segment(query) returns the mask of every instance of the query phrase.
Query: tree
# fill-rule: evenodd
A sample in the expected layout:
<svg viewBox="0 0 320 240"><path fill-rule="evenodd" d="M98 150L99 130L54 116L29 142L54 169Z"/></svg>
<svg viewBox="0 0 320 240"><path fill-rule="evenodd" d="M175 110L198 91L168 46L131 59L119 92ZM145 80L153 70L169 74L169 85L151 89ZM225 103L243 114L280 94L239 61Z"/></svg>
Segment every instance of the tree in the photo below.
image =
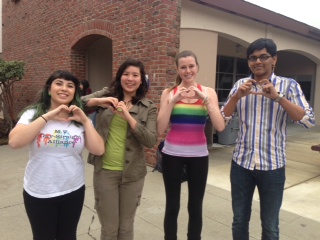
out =
<svg viewBox="0 0 320 240"><path fill-rule="evenodd" d="M8 134L13 127L15 119L13 102L13 83L21 80L24 74L24 63L19 61L4 61L0 59L0 112L3 111L4 121L6 126L1 126L7 128L2 130L4 134Z"/></svg>

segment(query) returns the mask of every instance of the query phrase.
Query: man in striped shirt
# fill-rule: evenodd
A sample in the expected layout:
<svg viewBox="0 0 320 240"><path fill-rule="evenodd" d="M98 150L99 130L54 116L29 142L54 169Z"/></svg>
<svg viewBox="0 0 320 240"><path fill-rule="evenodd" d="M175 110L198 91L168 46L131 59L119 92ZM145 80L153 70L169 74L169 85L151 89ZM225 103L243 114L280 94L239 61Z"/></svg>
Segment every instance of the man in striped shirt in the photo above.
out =
<svg viewBox="0 0 320 240"><path fill-rule="evenodd" d="M262 228L262 239L279 239L279 214L282 201L285 182L286 148L286 124L289 117L296 123L306 128L314 126L315 122L313 111L306 100L299 84L293 79L277 76L273 73L277 60L277 48L272 39L261 38L251 43L247 50L248 65L252 73L249 77L238 80L231 90L228 98L221 110L226 121L230 121L236 113L239 117L239 134L233 154L230 177L231 181L232 206L234 214L232 228L234 240L249 240L249 225L253 195L256 185L259 191Z"/></svg>

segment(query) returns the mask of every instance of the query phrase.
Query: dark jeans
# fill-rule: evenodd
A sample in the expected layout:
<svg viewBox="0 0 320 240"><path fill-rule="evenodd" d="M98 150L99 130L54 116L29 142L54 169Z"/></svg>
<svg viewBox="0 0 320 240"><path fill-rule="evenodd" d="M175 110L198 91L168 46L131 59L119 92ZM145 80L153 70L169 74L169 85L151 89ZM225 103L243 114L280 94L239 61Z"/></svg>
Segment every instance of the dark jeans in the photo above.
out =
<svg viewBox="0 0 320 240"><path fill-rule="evenodd" d="M230 177L231 181L232 207L234 216L232 225L233 237L234 240L249 240L249 223L251 214L252 200L255 188L257 185L260 201L260 216L262 227L262 240L275 240L279 239L279 213L282 202L285 180L285 167L269 171L249 170L242 167L233 161L232 160Z"/></svg>
<svg viewBox="0 0 320 240"><path fill-rule="evenodd" d="M189 215L188 232L188 240L201 240L202 222L202 208L208 172L208 156L202 157L192 157L188 158L184 157L179 157L163 154L162 161L162 166L166 197L166 206L164 224L165 240L177 240L177 221L180 207L181 179L183 170L183 166L186 165L188 177L188 188L189 192L188 199L188 211Z"/></svg>
<svg viewBox="0 0 320 240"><path fill-rule="evenodd" d="M56 197L50 198L37 198L30 195L24 190L23 193L25 207L31 226L34 240L76 240L76 232L83 205L85 193L85 186L82 186L81 188L71 193Z"/></svg>

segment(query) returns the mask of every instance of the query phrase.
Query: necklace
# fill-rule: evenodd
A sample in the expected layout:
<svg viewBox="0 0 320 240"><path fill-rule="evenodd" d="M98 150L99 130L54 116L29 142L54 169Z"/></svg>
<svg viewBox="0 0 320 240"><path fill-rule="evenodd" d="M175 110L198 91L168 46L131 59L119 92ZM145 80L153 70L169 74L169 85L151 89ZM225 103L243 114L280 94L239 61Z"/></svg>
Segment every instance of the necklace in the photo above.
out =
<svg viewBox="0 0 320 240"><path fill-rule="evenodd" d="M128 100L130 101L124 101L125 104L128 110L130 108L132 100Z"/></svg>
<svg viewBox="0 0 320 240"><path fill-rule="evenodd" d="M127 102L123 100L123 101L125 105L128 110L131 108L132 104L131 105L132 100L127 101ZM117 108L117 111L122 112L122 109L121 108Z"/></svg>

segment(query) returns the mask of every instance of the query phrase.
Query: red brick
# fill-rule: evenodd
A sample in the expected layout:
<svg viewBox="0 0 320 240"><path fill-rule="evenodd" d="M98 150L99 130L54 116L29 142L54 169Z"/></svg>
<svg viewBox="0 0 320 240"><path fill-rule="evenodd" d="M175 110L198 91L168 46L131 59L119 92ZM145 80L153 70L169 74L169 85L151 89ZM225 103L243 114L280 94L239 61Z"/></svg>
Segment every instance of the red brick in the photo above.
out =
<svg viewBox="0 0 320 240"><path fill-rule="evenodd" d="M25 75L22 80L14 85L15 107L16 114L27 105L34 101L35 93L41 89L48 76L55 70L60 69L70 70L82 80L86 75L86 49L100 35L111 39L113 46L113 75L121 63L129 55L143 60L152 83L148 95L155 103L159 103L162 90L173 84L175 77L174 55L179 49L180 1L176 0L150 1L138 1L134 0L122 1L78 1L73 0L67 1L49 1L37 0L29 1L23 0L15 3L11 1L3 1L3 51L2 55L4 60L16 60L25 62ZM147 161L151 165L155 163L155 148L146 151Z"/></svg>

